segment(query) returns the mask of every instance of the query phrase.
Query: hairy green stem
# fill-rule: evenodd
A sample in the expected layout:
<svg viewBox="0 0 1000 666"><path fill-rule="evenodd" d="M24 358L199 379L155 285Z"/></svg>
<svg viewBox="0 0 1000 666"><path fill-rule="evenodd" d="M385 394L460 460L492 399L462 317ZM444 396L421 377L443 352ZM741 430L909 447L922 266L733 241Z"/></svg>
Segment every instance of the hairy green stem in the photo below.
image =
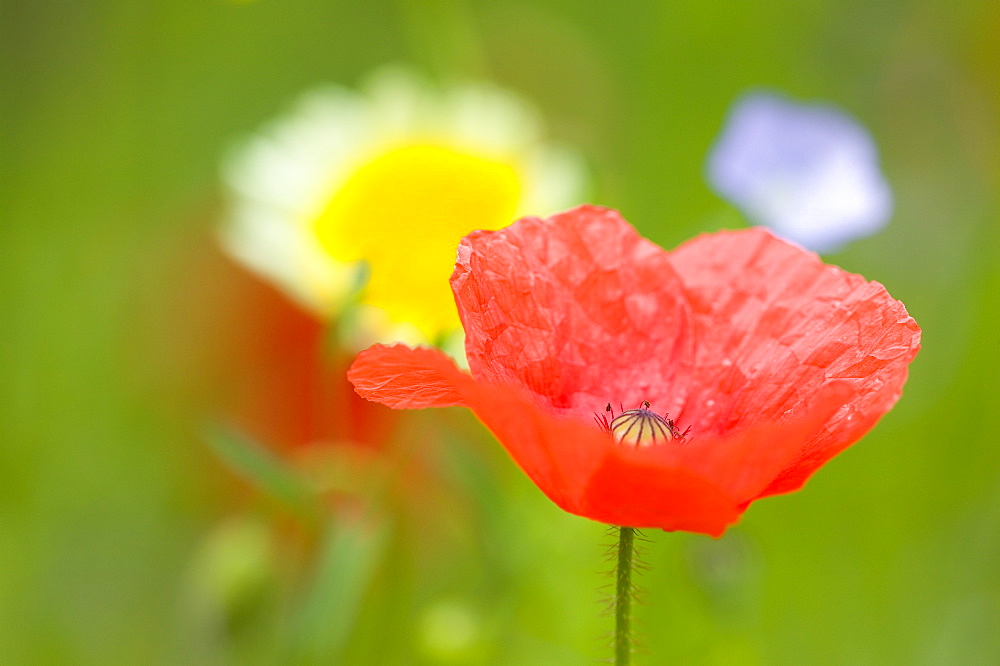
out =
<svg viewBox="0 0 1000 666"><path fill-rule="evenodd" d="M630 662L632 646L631 633L632 569L634 545L634 527L619 527L619 538L617 560L615 609L615 666L627 666Z"/></svg>

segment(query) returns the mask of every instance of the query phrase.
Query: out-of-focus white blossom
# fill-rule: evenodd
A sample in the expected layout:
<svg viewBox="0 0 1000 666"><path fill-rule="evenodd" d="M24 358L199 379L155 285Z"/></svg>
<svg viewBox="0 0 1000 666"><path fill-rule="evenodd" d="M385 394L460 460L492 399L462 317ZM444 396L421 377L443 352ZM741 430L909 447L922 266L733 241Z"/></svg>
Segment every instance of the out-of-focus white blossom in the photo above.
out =
<svg viewBox="0 0 1000 666"><path fill-rule="evenodd" d="M709 157L708 172L710 183L716 191L743 211L752 222L770 227L779 234L815 251L830 252L854 239L874 234L885 226L892 212L892 193L879 167L877 150L869 133L846 113L827 105L799 104L773 94L758 93L743 97L734 105L724 129Z"/></svg>
<svg viewBox="0 0 1000 666"><path fill-rule="evenodd" d="M439 342L460 328L448 282L460 238L474 229L496 229L522 215L545 215L579 203L585 178L582 161L574 153L544 141L541 118L522 99L489 83L477 82L447 87L433 86L406 69L388 68L376 72L357 91L333 84L305 92L286 115L273 121L230 154L223 167L229 198L228 217L222 234L225 247L232 255L321 316L338 317L353 324L356 345L378 341Z"/></svg>

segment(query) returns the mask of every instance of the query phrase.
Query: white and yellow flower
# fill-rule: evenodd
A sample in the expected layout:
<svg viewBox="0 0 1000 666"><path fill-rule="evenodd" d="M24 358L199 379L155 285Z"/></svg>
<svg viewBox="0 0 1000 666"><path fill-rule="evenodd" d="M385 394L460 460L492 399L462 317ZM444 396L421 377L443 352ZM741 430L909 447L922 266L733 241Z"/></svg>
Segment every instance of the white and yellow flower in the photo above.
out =
<svg viewBox="0 0 1000 666"><path fill-rule="evenodd" d="M499 229L523 214L545 215L580 202L584 177L583 162L574 154L543 141L540 117L515 95L483 82L437 89L402 69L380 71L358 92L337 86L318 88L302 96L288 115L275 121L230 155L223 170L231 201L223 241L231 254L323 317L341 316L349 303L351 318L363 332L354 341L361 346L372 341L441 342L460 328L448 282L460 237L475 229Z"/></svg>

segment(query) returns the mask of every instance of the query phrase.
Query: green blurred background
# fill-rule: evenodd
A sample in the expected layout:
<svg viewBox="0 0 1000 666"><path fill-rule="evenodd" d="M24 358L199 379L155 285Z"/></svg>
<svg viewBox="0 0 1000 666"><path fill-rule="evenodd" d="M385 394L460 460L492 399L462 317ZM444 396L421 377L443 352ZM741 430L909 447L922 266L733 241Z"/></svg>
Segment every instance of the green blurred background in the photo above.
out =
<svg viewBox="0 0 1000 666"><path fill-rule="evenodd" d="M1000 170L1000 9L991 2L583 2L579 0L338 2L65 2L8 0L2 10L0 298L0 659L1 663L193 663L582 664L606 657L611 618L601 615L605 527L563 513L537 491L466 414L418 414L408 427L441 432L421 457L436 470L431 480L413 480L422 502L397 496L382 518L358 514L326 528L301 527L292 510L243 481L204 444L202 398L159 343L175 334L161 306L179 284L195 288L177 255L219 220L219 156L313 83L354 83L379 64L406 63L435 76L486 76L534 101L547 117L552 135L586 155L594 176L593 201L618 208L645 234L668 248L700 231L744 224L705 184L703 161L733 99L750 87L767 87L845 107L873 132L897 202L894 218L883 234L854 243L828 260L885 284L924 328L924 343L902 401L864 441L832 462L800 493L759 502L724 539L650 532L644 550L641 663L742 664L968 664L1000 661Z"/></svg>

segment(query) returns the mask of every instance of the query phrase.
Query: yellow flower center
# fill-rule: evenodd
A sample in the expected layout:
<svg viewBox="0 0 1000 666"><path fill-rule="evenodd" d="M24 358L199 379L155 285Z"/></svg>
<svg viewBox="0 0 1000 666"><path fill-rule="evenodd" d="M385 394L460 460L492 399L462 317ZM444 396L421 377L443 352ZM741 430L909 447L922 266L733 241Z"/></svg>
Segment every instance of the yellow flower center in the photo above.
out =
<svg viewBox="0 0 1000 666"><path fill-rule="evenodd" d="M413 324L431 341L457 327L459 322L448 280L453 270L459 239L474 229L498 229L513 222L521 195L521 181L512 165L436 146L416 145L391 150L362 167L347 180L315 223L315 232L325 248L337 261L366 261L371 272L361 302L382 308L393 321Z"/></svg>

